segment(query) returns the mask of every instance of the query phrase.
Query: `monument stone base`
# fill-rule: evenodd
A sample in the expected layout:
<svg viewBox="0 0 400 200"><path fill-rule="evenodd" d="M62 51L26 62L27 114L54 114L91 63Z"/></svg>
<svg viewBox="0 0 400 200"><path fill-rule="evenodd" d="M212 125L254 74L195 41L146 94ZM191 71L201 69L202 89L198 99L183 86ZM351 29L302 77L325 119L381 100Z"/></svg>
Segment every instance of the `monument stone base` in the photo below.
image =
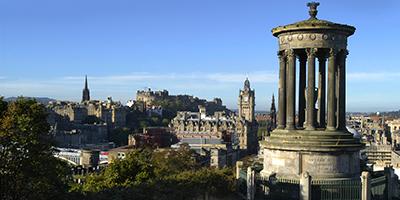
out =
<svg viewBox="0 0 400 200"><path fill-rule="evenodd" d="M299 180L302 173L307 171L314 180L319 179L348 179L359 178L360 174L360 164L359 151L362 146L359 141L353 138L352 134L342 131L331 131L317 130L313 131L301 130L274 130L269 138L261 143L264 152L264 166L261 175L265 178L273 175L280 179Z"/></svg>

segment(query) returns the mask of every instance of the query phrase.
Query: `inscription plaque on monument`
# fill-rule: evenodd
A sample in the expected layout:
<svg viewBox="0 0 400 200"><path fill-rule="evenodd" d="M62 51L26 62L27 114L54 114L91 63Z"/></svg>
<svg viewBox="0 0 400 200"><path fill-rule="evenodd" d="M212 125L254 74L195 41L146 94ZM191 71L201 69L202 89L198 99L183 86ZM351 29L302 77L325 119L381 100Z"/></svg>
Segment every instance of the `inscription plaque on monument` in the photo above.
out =
<svg viewBox="0 0 400 200"><path fill-rule="evenodd" d="M337 173L340 171L337 167L338 163L337 164L338 160L334 157L320 156L315 156L303 155L303 161L302 159L303 166L303 170L306 170L311 172L326 173Z"/></svg>

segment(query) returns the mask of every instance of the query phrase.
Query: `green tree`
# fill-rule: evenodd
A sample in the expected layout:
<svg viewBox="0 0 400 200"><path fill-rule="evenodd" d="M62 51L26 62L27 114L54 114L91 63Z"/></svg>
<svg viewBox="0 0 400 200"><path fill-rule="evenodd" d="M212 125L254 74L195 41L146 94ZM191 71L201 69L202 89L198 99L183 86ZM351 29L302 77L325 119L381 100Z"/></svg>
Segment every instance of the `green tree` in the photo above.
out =
<svg viewBox="0 0 400 200"><path fill-rule="evenodd" d="M110 142L114 142L117 146L121 146L129 144L128 143L128 137L131 132L129 128L116 128L118 129L114 129L109 132L108 139Z"/></svg>
<svg viewBox="0 0 400 200"><path fill-rule="evenodd" d="M170 120L166 118L163 118L162 121L162 125L166 127L167 127L170 122Z"/></svg>
<svg viewBox="0 0 400 200"><path fill-rule="evenodd" d="M139 122L139 130L143 130L141 129L146 128L149 126L149 122L147 120L143 120Z"/></svg>
<svg viewBox="0 0 400 200"><path fill-rule="evenodd" d="M67 186L68 180L67 175L69 170L64 162L60 161L53 156L52 142L49 135L49 126L46 120L47 115L45 107L34 100L30 100L19 98L15 101L7 105L1 99L0 104L0 180L1 184L0 193L0 199L62 199L67 191Z"/></svg>
<svg viewBox="0 0 400 200"><path fill-rule="evenodd" d="M235 183L232 170L228 168L222 169L216 169L203 167L199 166L193 156L193 151L187 146L183 146L177 150L172 149L153 152L152 150L146 149L136 150L132 152L123 160L119 160L109 166L100 175L91 175L87 177L84 184L73 188L73 192L81 192L86 199L166 199L191 199L206 194L210 194L214 196L224 196L233 192Z"/></svg>
<svg viewBox="0 0 400 200"><path fill-rule="evenodd" d="M7 108L7 104L8 106L7 102L3 101L3 97L0 97L0 116L2 116L6 110Z"/></svg>

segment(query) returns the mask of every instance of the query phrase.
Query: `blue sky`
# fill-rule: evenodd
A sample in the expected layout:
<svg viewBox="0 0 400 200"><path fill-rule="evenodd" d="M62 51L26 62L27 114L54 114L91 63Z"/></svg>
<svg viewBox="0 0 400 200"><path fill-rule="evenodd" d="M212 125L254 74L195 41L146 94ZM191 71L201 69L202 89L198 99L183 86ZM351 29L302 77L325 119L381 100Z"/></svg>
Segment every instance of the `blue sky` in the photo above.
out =
<svg viewBox="0 0 400 200"><path fill-rule="evenodd" d="M92 98L101 99L111 96L115 99L124 102L135 97L136 90L148 87L155 89L167 89L173 94L190 94L204 98L220 97L229 108L236 108L238 94L245 78L249 77L252 86L256 91L256 109L261 110L269 109L271 95L277 91L278 66L276 38L272 36L270 30L274 27L295 22L308 18L306 2L297 0L279 1L254 0L250 1L236 0L99 0L0 0L0 96L44 96L67 100L80 100L84 75L88 75ZM349 38L349 47L347 85L347 111L371 111L398 110L400 106L400 95L397 91L400 85L399 53L400 39L400 2L395 0L379 1L349 1L341 0L329 1L320 1L318 18L352 25L357 28L355 35Z"/></svg>

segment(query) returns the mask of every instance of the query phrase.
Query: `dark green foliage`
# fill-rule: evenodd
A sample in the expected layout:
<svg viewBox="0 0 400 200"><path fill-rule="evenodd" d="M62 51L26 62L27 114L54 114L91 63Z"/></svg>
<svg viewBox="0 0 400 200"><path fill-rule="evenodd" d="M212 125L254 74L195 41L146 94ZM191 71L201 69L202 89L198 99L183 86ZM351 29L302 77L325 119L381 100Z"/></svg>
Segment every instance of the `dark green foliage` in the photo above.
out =
<svg viewBox="0 0 400 200"><path fill-rule="evenodd" d="M194 112L198 111L198 106L201 105L206 106L207 114L211 114L217 111L224 111L231 112L224 106L210 103L205 100L196 98L189 98L189 96L181 95L183 96L178 96L174 98L171 98L159 100L155 100L155 101L151 103L154 105L161 106L163 109L163 118L165 118L170 120L176 116L177 111L190 111Z"/></svg>
<svg viewBox="0 0 400 200"><path fill-rule="evenodd" d="M169 120L169 119L163 120L166 119L159 116L154 116L150 117L146 115L146 113L135 110L136 111L131 111L127 116L127 127L134 131L135 132L140 132L144 129L142 128L151 127L164 126L168 126Z"/></svg>
<svg viewBox="0 0 400 200"><path fill-rule="evenodd" d="M49 136L49 126L46 120L47 114L44 106L38 103L34 100L28 100L21 98L7 105L0 101L0 178L1 184L0 195L1 199L50 199L57 198L61 200L67 190L68 174L69 170L66 164L53 157L52 143Z"/></svg>
<svg viewBox="0 0 400 200"><path fill-rule="evenodd" d="M87 116L82 122L84 124L99 124L104 122L99 118L95 116L91 115Z"/></svg>
<svg viewBox="0 0 400 200"><path fill-rule="evenodd" d="M167 127L170 121L169 119L165 118L163 119L162 120L162 125L166 127L166 125Z"/></svg>
<svg viewBox="0 0 400 200"><path fill-rule="evenodd" d="M6 110L7 108L7 102L5 101L3 101L3 97L0 97L0 116L2 116Z"/></svg>
<svg viewBox="0 0 400 200"><path fill-rule="evenodd" d="M126 159L114 162L100 174L86 177L85 184L75 186L72 191L84 194L81 198L90 199L190 199L207 194L215 196L223 196L232 193L235 187L232 170L227 168L223 169L219 169L205 168L198 165L192 156L193 152L187 147L182 147L178 150L168 150L156 152L147 149L137 150L129 154Z"/></svg>
<svg viewBox="0 0 400 200"><path fill-rule="evenodd" d="M128 143L128 135L132 133L131 132L130 129L126 128L118 128L109 131L108 138L109 142L114 142L117 146L121 146L129 144Z"/></svg>

